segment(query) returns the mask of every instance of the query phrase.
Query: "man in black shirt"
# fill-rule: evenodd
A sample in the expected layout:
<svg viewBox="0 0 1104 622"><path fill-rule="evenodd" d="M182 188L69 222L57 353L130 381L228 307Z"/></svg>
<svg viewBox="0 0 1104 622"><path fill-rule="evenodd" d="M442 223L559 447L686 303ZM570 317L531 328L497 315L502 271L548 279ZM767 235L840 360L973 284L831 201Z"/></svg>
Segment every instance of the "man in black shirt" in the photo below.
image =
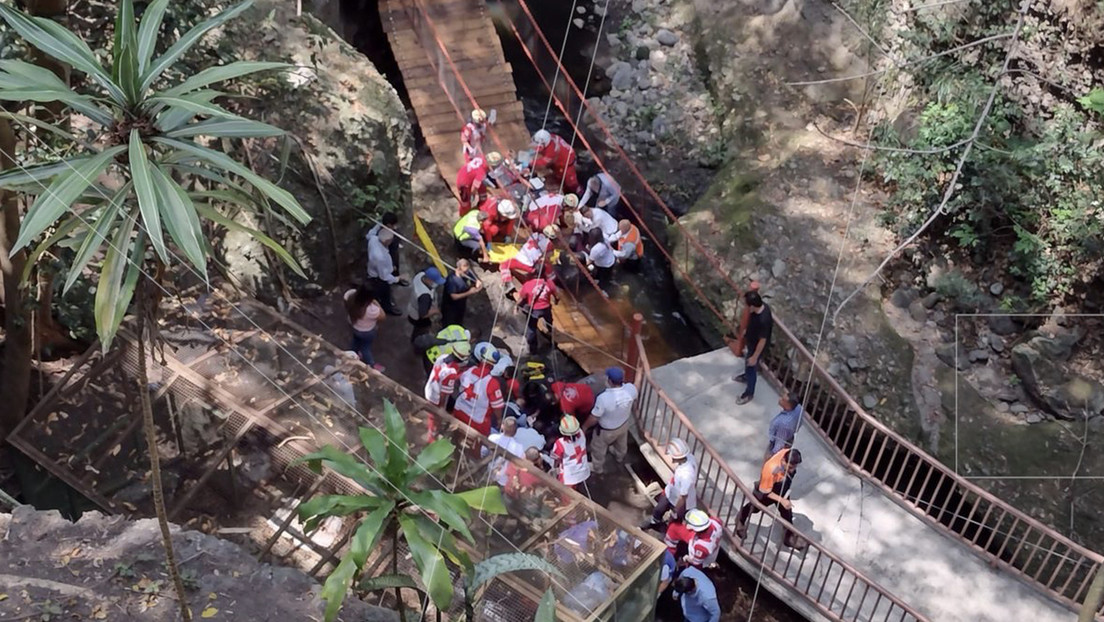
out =
<svg viewBox="0 0 1104 622"><path fill-rule="evenodd" d="M470 263L467 259L458 259L456 266L456 270L447 277L441 302L442 326L447 326L453 324L463 325L466 308L466 299L482 290L483 284L471 270Z"/></svg>
<svg viewBox="0 0 1104 622"><path fill-rule="evenodd" d="M737 401L738 406L745 404L753 400L756 384L758 367L770 344L773 325L773 320L769 306L765 303L757 292L751 291L745 294L745 301L750 311L749 321L746 333L746 341L747 355L744 375L736 377L736 381L746 383L746 389Z"/></svg>

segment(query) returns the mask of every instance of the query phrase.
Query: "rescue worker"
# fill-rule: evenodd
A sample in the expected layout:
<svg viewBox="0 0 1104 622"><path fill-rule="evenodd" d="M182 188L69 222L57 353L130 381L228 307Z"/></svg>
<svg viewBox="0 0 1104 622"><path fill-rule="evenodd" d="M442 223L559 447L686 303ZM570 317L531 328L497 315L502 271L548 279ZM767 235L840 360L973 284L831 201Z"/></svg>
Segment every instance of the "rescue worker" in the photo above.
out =
<svg viewBox="0 0 1104 622"><path fill-rule="evenodd" d="M538 272L537 268L544 260L546 255L550 254L553 241L558 236L560 231L558 225L549 225L539 232L533 232L514 257L500 264L500 273L504 284L510 284L513 279L513 271L526 276Z"/></svg>
<svg viewBox="0 0 1104 622"><path fill-rule="evenodd" d="M465 370L459 377L453 413L455 417L485 436L489 435L497 420L501 417L505 402L499 381L491 372L496 361L497 349L488 342L480 342L473 350L476 365Z"/></svg>
<svg viewBox="0 0 1104 622"><path fill-rule="evenodd" d="M720 542L723 535L723 527L718 519L711 517L702 510L695 509L686 513L684 520L680 522L673 522L668 526L664 541L670 552L677 555L677 550L680 544L686 544L687 551L681 562L700 568L709 567L715 563L720 549Z"/></svg>
<svg viewBox="0 0 1104 622"><path fill-rule="evenodd" d="M487 214L481 210L472 210L463 215L455 224L453 231L458 253L462 255L469 255L473 258L478 258L481 262L486 263L490 261L488 242L484 238L484 224L488 219Z"/></svg>
<svg viewBox="0 0 1104 622"><path fill-rule="evenodd" d="M803 461L800 451L795 448L787 448L779 451L765 462L761 471L761 476L753 493L756 500L765 506L777 504L779 515L791 525L793 521L792 502L787 496L798 465ZM761 511L749 501L741 509L737 518L736 535L742 541L747 535L747 521L751 514ZM805 548L808 544L787 526L783 539L783 545L798 550Z"/></svg>
<svg viewBox="0 0 1104 622"><path fill-rule="evenodd" d="M483 109L475 109L471 112L470 120L461 131L462 150L465 164L476 158L483 157L483 144L488 128L488 115Z"/></svg>
<svg viewBox="0 0 1104 622"><path fill-rule="evenodd" d="M637 388L632 383L626 384L624 370L620 367L611 367L606 370L607 389L598 394L590 417L585 424L584 429L596 428L592 446L593 472L601 475L604 471L607 450L611 448L614 459L620 464L627 458L628 446L628 437L632 415L632 407L638 394Z"/></svg>
<svg viewBox="0 0 1104 622"><path fill-rule="evenodd" d="M465 340L449 344L437 358L432 367L427 381L424 387L424 395L426 400L435 405L442 408L451 408L449 402L454 396L459 376L469 363L471 351L470 343ZM435 350L442 352L436 345Z"/></svg>
<svg viewBox="0 0 1104 622"><path fill-rule="evenodd" d="M518 308L527 314L525 335L529 354L533 355L537 350L539 327L540 320L544 320L551 332L553 323L552 305L557 302L557 290L553 275L547 277L543 276L529 280L522 286L518 296Z"/></svg>
<svg viewBox="0 0 1104 622"><path fill-rule="evenodd" d="M514 202L508 199L502 199L493 203L489 201L479 207L481 212L488 208L492 210L488 215L489 217L482 222L483 239L488 243L505 241L515 234L515 222L519 215L518 210Z"/></svg>
<svg viewBox="0 0 1104 622"><path fill-rule="evenodd" d="M588 205L591 199L595 201L592 205L606 211L613 216L617 217L621 193L621 186L606 172L600 172L589 179L586 185L586 190L580 200L580 205Z"/></svg>
<svg viewBox="0 0 1104 622"><path fill-rule="evenodd" d="M572 383L561 381L551 382L548 393L545 397L546 401L557 404L560 412L574 416L579 420L584 422L588 420L595 405L595 395L590 386L584 383Z"/></svg>
<svg viewBox="0 0 1104 622"><path fill-rule="evenodd" d="M560 482L574 489L588 478L590 474L590 467L587 455L585 435L581 431L579 424L576 418L570 415L564 415L561 420L559 426L560 438L555 441L551 452L559 471L558 476Z"/></svg>
<svg viewBox="0 0 1104 622"><path fill-rule="evenodd" d="M697 507L696 487L697 475L697 467L696 462L689 452L689 448L686 442L678 437L668 443L667 454L675 465L674 473L657 500L657 504L650 519L641 526L645 529L661 525L665 514L669 509L674 511L676 520L682 520L687 512Z"/></svg>
<svg viewBox="0 0 1104 622"><path fill-rule="evenodd" d="M486 180L488 172L486 161L480 156L472 159L458 170L456 180L456 184L459 195L459 216L463 216L472 210L473 206L478 205L486 198Z"/></svg>
<svg viewBox="0 0 1104 622"><path fill-rule="evenodd" d="M618 226L618 236L615 244L614 255L618 263L630 271L638 271L640 266L640 261L643 256L643 242L639 229L628 220L622 219Z"/></svg>
<svg viewBox="0 0 1104 622"><path fill-rule="evenodd" d="M578 194L580 188L575 167L576 163L576 154L572 146L560 136L552 134L543 128L534 134L532 144L535 149L534 170L548 169L551 173L546 179L548 184L555 190L562 192L569 192Z"/></svg>
<svg viewBox="0 0 1104 622"><path fill-rule="evenodd" d="M525 215L525 221L531 230L540 231L551 224L558 224L562 212L568 204L570 199L571 205L577 205L577 198L574 194L563 195L548 190L542 182L538 184L541 190L535 200L529 201L528 208Z"/></svg>
<svg viewBox="0 0 1104 622"><path fill-rule="evenodd" d="M673 584L675 597L680 601L684 622L719 622L721 613L715 585L701 570L692 567L683 570Z"/></svg>
<svg viewBox="0 0 1104 622"><path fill-rule="evenodd" d="M506 191L509 187L519 182L519 175L512 162L503 158L502 154L496 151L493 151L486 154L484 158L488 172L485 182L486 185L502 192Z"/></svg>

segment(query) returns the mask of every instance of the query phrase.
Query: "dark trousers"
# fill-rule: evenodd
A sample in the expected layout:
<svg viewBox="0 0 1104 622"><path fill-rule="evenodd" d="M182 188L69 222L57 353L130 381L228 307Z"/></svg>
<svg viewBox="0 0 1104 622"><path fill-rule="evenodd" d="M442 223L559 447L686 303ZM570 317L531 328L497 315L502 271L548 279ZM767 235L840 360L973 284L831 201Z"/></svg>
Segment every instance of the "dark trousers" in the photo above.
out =
<svg viewBox="0 0 1104 622"><path fill-rule="evenodd" d="M744 373L746 384L745 392L741 395L744 397L753 397L757 381L757 365L746 365Z"/></svg>
<svg viewBox="0 0 1104 622"><path fill-rule="evenodd" d="M747 502L741 509L738 515L738 525L745 526L750 515L759 511L751 502ZM771 492L776 495L784 497L788 491L792 482L792 477L787 476L784 480L773 487ZM769 494L759 491L757 483L753 494L756 500L767 507L778 503L767 495ZM793 524L793 516L792 509L788 509L778 504L778 511L780 516L789 523Z"/></svg>
<svg viewBox="0 0 1104 622"><path fill-rule="evenodd" d="M411 342L416 357L420 359L427 376L432 369L433 362L429 361L424 351L412 344L421 336L432 332L432 320L427 318L418 320L407 317L408 320L412 326Z"/></svg>
<svg viewBox="0 0 1104 622"><path fill-rule="evenodd" d="M537 349L539 337L539 327L538 329L539 320L543 318L551 330L553 320L551 307L546 309L534 310L529 314L527 322L525 335L530 354L534 353Z"/></svg>
<svg viewBox="0 0 1104 622"><path fill-rule="evenodd" d="M364 363L370 366L375 364L372 352L372 347L378 333L378 329L374 329L370 331L360 331L354 330L352 342L350 349L356 352Z"/></svg>
<svg viewBox="0 0 1104 622"><path fill-rule="evenodd" d="M368 278L368 284L372 289L375 296L382 309L389 315L398 315L399 313L396 308L392 295L391 284L379 278L373 277Z"/></svg>
<svg viewBox="0 0 1104 622"><path fill-rule="evenodd" d="M661 522L665 513L670 509L674 508L673 504L666 496L665 492L659 494L657 501L657 504L652 514L652 520L657 523ZM688 508L684 507L681 512L676 513L675 521L682 521Z"/></svg>

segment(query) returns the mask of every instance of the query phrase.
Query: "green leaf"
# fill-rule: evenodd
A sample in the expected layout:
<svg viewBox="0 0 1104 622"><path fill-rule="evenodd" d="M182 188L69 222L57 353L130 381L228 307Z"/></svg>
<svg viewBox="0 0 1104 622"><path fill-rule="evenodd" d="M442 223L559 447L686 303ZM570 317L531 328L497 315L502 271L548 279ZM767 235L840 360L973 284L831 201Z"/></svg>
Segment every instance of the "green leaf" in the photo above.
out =
<svg viewBox="0 0 1104 622"><path fill-rule="evenodd" d="M12 250L21 249L57 221L60 216L70 209L73 203L96 179L110 164L115 157L127 148L121 145L109 148L73 166L71 172L57 178L35 201L28 209L20 228L20 234Z"/></svg>
<svg viewBox="0 0 1104 622"><path fill-rule="evenodd" d="M421 574L422 581L431 599L437 608L443 610L447 609L453 596L453 585L446 563L439 549L422 535L418 524L412 515L404 514L399 514L399 520L402 531L417 566Z"/></svg>
<svg viewBox="0 0 1104 622"><path fill-rule="evenodd" d="M353 456L345 453L333 446L327 445L317 451L296 460L291 464L307 463L317 473L321 472L320 467L322 463L335 472L356 482L368 490L379 496L384 496L381 491L379 477Z"/></svg>
<svg viewBox="0 0 1104 622"><path fill-rule="evenodd" d="M346 556L329 576L324 584L320 593L321 598L326 604L324 615L325 622L332 622L336 620L341 607L357 569L350 556Z"/></svg>
<svg viewBox="0 0 1104 622"><path fill-rule="evenodd" d="M188 125L166 132L166 137L181 138L197 136L207 136L227 138L266 137L282 136L285 131L272 125L240 118L228 119L222 118L205 120L195 124Z"/></svg>
<svg viewBox="0 0 1104 622"><path fill-rule="evenodd" d="M453 493L462 499L474 510L489 514L506 514L507 511L502 499L501 490L498 486L490 486L482 488L475 489L457 493Z"/></svg>
<svg viewBox="0 0 1104 622"><path fill-rule="evenodd" d="M395 507L395 503L387 499L383 504L364 518L358 527L351 541L349 554L358 569L362 569L367 559L369 552L374 549L383 534Z"/></svg>
<svg viewBox="0 0 1104 622"><path fill-rule="evenodd" d="M78 226L86 226L84 219L87 219L91 214L77 216L79 215L74 214L64 221L61 225L57 226L52 234L44 239L37 245L33 251L28 254L26 264L23 272L21 276L22 281L27 281L42 254L59 243L63 239L68 237Z"/></svg>
<svg viewBox="0 0 1104 622"><path fill-rule="evenodd" d="M124 224L117 220L120 207L130 189L129 183L112 195L108 205L98 212L98 216L93 220L88 216L82 214L78 217L83 219L89 229L76 253L70 263L66 280L63 287L63 293L67 293L79 278L83 271L94 255L108 240L111 233L117 225Z"/></svg>
<svg viewBox="0 0 1104 622"><path fill-rule="evenodd" d="M71 171L75 167L79 167L82 163L86 163L90 158L75 158L70 160L64 160L8 170L0 173L0 188L7 189L14 189L26 186L31 186L40 191L47 188L46 183L62 173Z"/></svg>
<svg viewBox="0 0 1104 622"><path fill-rule="evenodd" d="M168 131L176 129L191 121L196 115L196 113L182 108L175 108L163 112L158 115L155 122L156 126L163 131ZM204 91L191 94L192 101L209 102L222 94L217 91Z"/></svg>
<svg viewBox="0 0 1104 622"><path fill-rule="evenodd" d="M152 245L162 262L169 263L164 241L160 218L157 194L154 184L151 166L146 153L146 149L138 129L132 129L129 138L129 158L130 170L143 221Z"/></svg>
<svg viewBox="0 0 1104 622"><path fill-rule="evenodd" d="M29 43L49 56L85 73L106 89L111 97L121 105L126 101L121 89L111 81L110 77L99 63L92 51L85 42L53 20L45 18L31 17L5 4L0 4L0 16L22 37Z"/></svg>
<svg viewBox="0 0 1104 622"><path fill-rule="evenodd" d="M299 505L298 514L303 521L317 516L324 518L331 516L345 516L359 511L376 509L383 502L382 498L368 495L340 495L335 494L317 496Z"/></svg>
<svg viewBox="0 0 1104 622"><path fill-rule="evenodd" d="M470 572L472 565L470 558L465 552L459 549L455 535L435 520L431 519L423 513L412 514L412 515L422 534L427 540L436 543L441 552L451 561L466 572Z"/></svg>
<svg viewBox="0 0 1104 622"><path fill-rule="evenodd" d="M422 592L421 588L413 578L405 575L390 574L373 577L367 577L362 579L357 586L360 591L369 592L398 588L403 588L412 589Z"/></svg>
<svg viewBox="0 0 1104 622"><path fill-rule="evenodd" d="M39 129L53 134L67 141L75 143L83 143L83 140L75 135L51 123L26 115L4 111L0 111L0 117L14 121L19 125L23 126L32 125Z"/></svg>
<svg viewBox="0 0 1104 622"><path fill-rule="evenodd" d="M283 189L276 186L242 165L223 153L188 142L170 138L158 137L153 139L169 147L198 157L215 166L245 179L262 193L278 204L293 217L302 224L310 223L311 218L290 193Z"/></svg>
<svg viewBox="0 0 1104 622"><path fill-rule="evenodd" d="M128 272L128 263L133 242L133 235L137 220L137 213L133 213L122 225L117 228L108 245L98 283L94 303L94 314L97 333L106 353L118 329L121 316L118 309L126 309L133 295L133 287L128 292L124 287L124 278Z"/></svg>
<svg viewBox="0 0 1104 622"><path fill-rule="evenodd" d="M137 102L138 72L137 45L135 28L136 22L134 11L133 0L121 0L117 11L115 28L114 51L114 57L112 67L112 80L120 86L127 98L127 102L132 105Z"/></svg>
<svg viewBox="0 0 1104 622"><path fill-rule="evenodd" d="M540 557L532 554L524 553L508 553L494 556L475 564L473 572L469 574L466 583L468 591L473 593L485 584L502 574L526 570L541 571L562 579L564 576L557 567Z"/></svg>
<svg viewBox="0 0 1104 622"><path fill-rule="evenodd" d="M432 474L447 468L451 462L451 457L455 449L451 439L441 438L426 446L419 454L416 459L415 464L411 466L408 472L408 478L412 479L427 474Z"/></svg>
<svg viewBox="0 0 1104 622"><path fill-rule="evenodd" d="M359 427L359 437L362 444L367 451L370 458L375 465L380 466L386 463L387 456L386 449L387 444L386 440L381 432L375 428Z"/></svg>
<svg viewBox="0 0 1104 622"><path fill-rule="evenodd" d="M230 64L208 68L190 77L180 84L164 91L161 95L169 97L178 97L182 95L210 85L216 83L259 72L277 69L286 69L293 66L285 63L271 62L239 61Z"/></svg>
<svg viewBox="0 0 1104 622"><path fill-rule="evenodd" d="M252 5L252 0L247 0L198 24L183 35L163 54L151 63L143 75L140 89L141 93L147 91L161 74L172 65L208 32L240 14Z"/></svg>
<svg viewBox="0 0 1104 622"><path fill-rule="evenodd" d="M9 101L61 102L99 124L109 126L114 122L114 116L108 112L96 106L93 98L79 94L67 88L48 88L44 86L34 87L29 86L16 88L8 88L4 86L3 76L0 76L0 100Z"/></svg>
<svg viewBox="0 0 1104 622"><path fill-rule="evenodd" d="M392 402L385 398L383 402L384 410L385 434L388 440L387 453L387 460L383 466L383 470L391 481L397 485L401 483L405 484L409 461L409 447L407 436L406 424Z"/></svg>
<svg viewBox="0 0 1104 622"><path fill-rule="evenodd" d="M138 74L144 74L148 67L154 53L161 24L170 0L156 0L148 5L143 14L137 37Z"/></svg>
<svg viewBox="0 0 1104 622"><path fill-rule="evenodd" d="M550 587L542 597L537 611L535 615L534 622L556 622L556 599L553 591Z"/></svg>
<svg viewBox="0 0 1104 622"><path fill-rule="evenodd" d="M207 255L203 247L204 235L199 225L195 207L189 195L157 165L148 166L157 198L157 204L167 230L170 235L199 273L206 279Z"/></svg>
<svg viewBox="0 0 1104 622"><path fill-rule="evenodd" d="M278 243L260 231L242 224L223 215L213 208L199 203L194 203L193 206L202 217L229 230L246 233L270 250L297 275L306 280L307 276L291 254Z"/></svg>
<svg viewBox="0 0 1104 622"><path fill-rule="evenodd" d="M440 490L430 491L408 491L407 496L424 511L436 515L441 522L470 542L474 541L467 524L470 519L470 510L464 501L447 492Z"/></svg>
<svg viewBox="0 0 1104 622"><path fill-rule="evenodd" d="M146 100L152 104L161 104L169 107L162 114L175 110L183 110L194 114L238 120L247 120L217 105L209 103L206 99L206 93L200 93L175 97L155 96Z"/></svg>

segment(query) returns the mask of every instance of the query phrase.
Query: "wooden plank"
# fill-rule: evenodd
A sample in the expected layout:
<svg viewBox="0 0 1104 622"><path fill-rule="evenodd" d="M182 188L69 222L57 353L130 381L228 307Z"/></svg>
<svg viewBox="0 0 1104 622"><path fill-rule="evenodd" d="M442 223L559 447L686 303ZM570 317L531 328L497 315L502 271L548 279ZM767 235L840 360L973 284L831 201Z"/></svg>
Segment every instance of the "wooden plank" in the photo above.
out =
<svg viewBox="0 0 1104 622"><path fill-rule="evenodd" d="M439 125L446 122L455 125L458 133L466 122L472 106L467 101L451 100L442 94L443 103L427 103L427 98L423 92L418 99L411 95L411 99L417 118L422 125ZM476 97L479 107L486 111L493 109L498 111L498 121L495 125L500 128L513 123L521 123L524 118L524 112L510 106L516 101L516 95L509 93L500 93L496 96Z"/></svg>

